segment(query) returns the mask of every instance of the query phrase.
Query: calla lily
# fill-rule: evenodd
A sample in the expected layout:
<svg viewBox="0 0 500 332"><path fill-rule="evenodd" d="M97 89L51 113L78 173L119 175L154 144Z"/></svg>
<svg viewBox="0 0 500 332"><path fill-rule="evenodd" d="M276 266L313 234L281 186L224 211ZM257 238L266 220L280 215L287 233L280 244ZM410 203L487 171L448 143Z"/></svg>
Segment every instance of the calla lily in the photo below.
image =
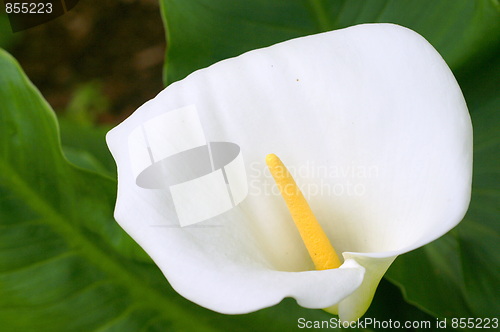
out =
<svg viewBox="0 0 500 332"><path fill-rule="evenodd" d="M362 316L369 306L379 281L397 256L433 241L458 224L465 214L470 198L472 159L472 127L464 98L449 68L429 43L413 31L393 24L368 24L296 39L247 53L195 72L183 80L171 85L108 133L107 142L118 166L118 194L115 219L149 254L177 292L195 303L218 312L230 314L246 313L276 304L286 297L294 297L299 305L309 308L320 308L339 315L341 320L354 320ZM341 267L316 270L286 206L265 163L266 155L275 152L288 168L341 261Z"/></svg>

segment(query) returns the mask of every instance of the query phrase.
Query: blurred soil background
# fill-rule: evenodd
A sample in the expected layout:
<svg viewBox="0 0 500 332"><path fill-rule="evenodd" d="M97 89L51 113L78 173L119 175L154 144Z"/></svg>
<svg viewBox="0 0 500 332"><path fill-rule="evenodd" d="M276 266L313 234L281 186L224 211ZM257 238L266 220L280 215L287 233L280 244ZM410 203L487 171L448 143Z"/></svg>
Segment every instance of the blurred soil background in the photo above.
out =
<svg viewBox="0 0 500 332"><path fill-rule="evenodd" d="M19 32L12 34L6 48L19 62L26 74L60 116L82 123L94 123L112 125L120 122L146 101L152 98L163 88L162 77L162 68L165 51L165 37L158 0L80 0L78 4L69 12L47 23ZM5 29L0 31L5 34Z"/></svg>

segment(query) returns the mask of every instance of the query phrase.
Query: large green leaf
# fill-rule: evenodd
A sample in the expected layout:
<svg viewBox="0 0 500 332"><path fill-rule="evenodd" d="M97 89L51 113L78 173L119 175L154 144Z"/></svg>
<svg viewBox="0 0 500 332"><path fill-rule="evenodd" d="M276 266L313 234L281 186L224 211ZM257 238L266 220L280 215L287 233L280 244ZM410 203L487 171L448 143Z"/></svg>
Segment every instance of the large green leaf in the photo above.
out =
<svg viewBox="0 0 500 332"><path fill-rule="evenodd" d="M165 23L169 48L166 57L164 76L167 85L182 78L191 72L220 60L291 38L362 23L379 22L397 23L419 32L440 52L455 73L462 87L471 112L474 126L474 180L472 202L468 213L461 225L442 238L423 248L399 257L388 272L388 278L402 289L409 302L431 314L440 317L494 317L500 310L495 290L500 287L499 263L498 194L499 173L498 146L499 117L495 114L499 108L498 90L500 74L498 56L500 48L500 8L497 0L440 0L400 1L381 0L361 1L309 0L271 1L263 0L234 2L226 0L161 0L162 12Z"/></svg>
<svg viewBox="0 0 500 332"><path fill-rule="evenodd" d="M165 83L169 84L184 77L195 70L209 65L223 59L235 56L250 50L271 45L278 42L323 31L333 30L361 23L383 22L400 24L418 32L428 39L438 50L452 68L458 68L476 55L494 52L489 48L498 40L500 31L499 8L498 0L429 0L407 1L383 0L262 0L243 1L221 0L161 0L162 12L166 28L168 47L165 65L164 78Z"/></svg>
<svg viewBox="0 0 500 332"><path fill-rule="evenodd" d="M484 70L477 73L474 80L470 76L470 83L477 81L476 85L484 92L473 99L471 90L470 106L473 123L475 127L474 142L474 169L472 202L466 217L458 229L465 283L469 290L467 297L469 302L478 315L492 317L500 313L500 304L496 290L500 289L500 225L499 221L500 211L500 156L498 152L500 148L500 117L498 113L500 109L500 96L497 91L500 84L500 62L498 58L485 63ZM489 93L494 90L495 94Z"/></svg>
<svg viewBox="0 0 500 332"><path fill-rule="evenodd" d="M128 321L132 325L139 321L147 327L146 320L155 319L149 323L153 327L169 317L161 318L161 310L169 309L175 312L168 302L153 289L146 286L142 277L133 272L139 265L134 258L143 252L111 220L116 182L75 168L64 159L60 147L55 116L38 92L26 78L12 58L1 50L0 57L0 176L0 318L2 329L7 331L58 330L91 330L107 324L111 327Z"/></svg>

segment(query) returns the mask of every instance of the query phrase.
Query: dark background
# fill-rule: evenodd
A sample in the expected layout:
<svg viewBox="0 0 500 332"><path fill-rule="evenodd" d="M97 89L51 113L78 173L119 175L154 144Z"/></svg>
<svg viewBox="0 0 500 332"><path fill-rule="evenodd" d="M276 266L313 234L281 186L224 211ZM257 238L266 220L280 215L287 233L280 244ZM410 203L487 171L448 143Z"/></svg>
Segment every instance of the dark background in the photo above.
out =
<svg viewBox="0 0 500 332"><path fill-rule="evenodd" d="M7 46L3 45L19 62L29 78L41 92L50 104L60 115L77 118L81 121L106 124L117 124L147 100L153 97L163 88L162 77L162 68L165 51L165 38L158 0L80 0L78 4L69 12L49 22L16 33L0 31L5 34L10 34Z"/></svg>

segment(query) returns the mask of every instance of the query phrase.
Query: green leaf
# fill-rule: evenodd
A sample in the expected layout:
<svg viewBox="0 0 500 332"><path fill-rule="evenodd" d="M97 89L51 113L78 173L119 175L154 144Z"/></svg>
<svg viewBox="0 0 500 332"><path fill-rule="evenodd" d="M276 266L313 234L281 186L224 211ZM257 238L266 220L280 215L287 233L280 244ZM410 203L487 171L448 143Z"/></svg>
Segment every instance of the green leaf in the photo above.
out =
<svg viewBox="0 0 500 332"><path fill-rule="evenodd" d="M155 301L158 296L152 289L145 288L141 278L131 273L138 264L136 258L146 255L138 247L111 219L115 196L116 183L106 178L76 169L65 160L61 152L55 116L39 93L26 78L12 58L4 52L0 51L0 163L0 319L3 329L9 331L56 330L89 330L105 324L118 317L117 323L133 319L138 313L149 319L159 316L158 309L151 305L134 307L130 305L133 298L140 298L143 303L149 297ZM166 304L164 299L158 302L159 307ZM121 257L116 254L117 250L121 252Z"/></svg>
<svg viewBox="0 0 500 332"><path fill-rule="evenodd" d="M383 278L377 289L375 297L369 309L362 320L365 322L370 320L374 323L365 327L375 331L388 330L388 328L380 328L382 323L386 323L390 321L394 322L393 328L397 328L395 324L399 323L403 327L409 323L414 330L426 330L439 328L440 331L455 331L448 325L445 329L441 318L439 321L439 327L437 324L438 320L432 316L405 302L398 287ZM380 323L377 326L376 322Z"/></svg>
<svg viewBox="0 0 500 332"><path fill-rule="evenodd" d="M450 233L418 250L399 256L386 274L386 278L397 285L402 289L407 300L423 310L437 317L472 317L473 315L464 297L465 288L459 252L459 246L454 235Z"/></svg>
<svg viewBox="0 0 500 332"><path fill-rule="evenodd" d="M500 138L498 134L500 127L500 120L498 113L500 106L500 99L497 95L494 99L484 100L482 106L472 110L472 119L475 126L473 191L471 204L465 219L457 229L465 284L468 290L466 297L471 309L480 317L496 317L500 311L500 304L496 292L500 287L500 255L500 225L498 221L500 210L500 162L498 152L500 148ZM488 67L491 75L496 75L495 71ZM485 73L482 77L488 77Z"/></svg>
<svg viewBox="0 0 500 332"><path fill-rule="evenodd" d="M17 37L12 31L8 17L6 13L2 10L1 12L0 10L0 47L4 48L10 46L15 43L16 39L19 39L15 37Z"/></svg>
<svg viewBox="0 0 500 332"><path fill-rule="evenodd" d="M168 48L164 70L164 82L168 84L183 78L195 70L206 67L220 60L239 55L250 50L271 45L288 39L363 23L383 22L400 24L418 32L433 44L452 68L458 68L479 54L493 53L492 46L499 40L500 32L499 1L487 0L430 0L408 1L380 0L298 0L276 1L262 0L242 1L220 0L161 0L162 13L166 28Z"/></svg>

